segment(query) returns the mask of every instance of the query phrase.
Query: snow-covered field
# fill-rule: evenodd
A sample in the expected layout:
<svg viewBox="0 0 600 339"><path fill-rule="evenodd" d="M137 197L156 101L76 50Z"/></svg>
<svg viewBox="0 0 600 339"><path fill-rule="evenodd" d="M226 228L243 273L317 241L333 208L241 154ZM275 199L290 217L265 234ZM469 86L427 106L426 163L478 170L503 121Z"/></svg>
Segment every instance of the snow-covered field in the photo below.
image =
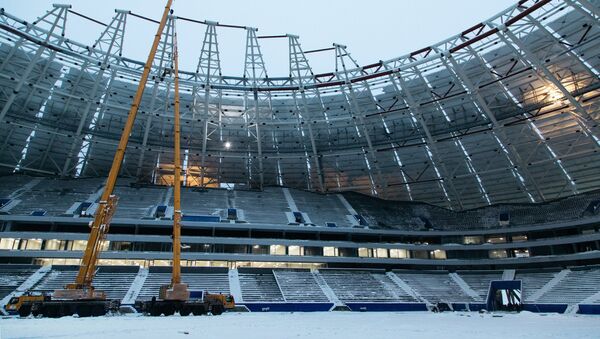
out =
<svg viewBox="0 0 600 339"><path fill-rule="evenodd" d="M329 313L231 313L215 317L206 316L202 317L164 317L156 318L132 316L89 318L31 319L5 318L0 320L0 339L15 338L129 338L153 339L158 338L238 338L242 339L325 338L363 339L392 338L423 338L448 339L483 338L487 339L500 338L579 338L600 338L600 316L543 315L529 313L513 314L445 313L440 314L415 312L407 313L366 313L333 312Z"/></svg>

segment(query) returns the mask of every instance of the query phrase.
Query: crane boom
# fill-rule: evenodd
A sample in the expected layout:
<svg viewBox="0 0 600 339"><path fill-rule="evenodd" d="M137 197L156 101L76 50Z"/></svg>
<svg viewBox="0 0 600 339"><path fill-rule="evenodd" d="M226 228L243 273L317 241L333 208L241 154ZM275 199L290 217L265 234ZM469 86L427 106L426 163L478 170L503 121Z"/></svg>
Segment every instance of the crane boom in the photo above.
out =
<svg viewBox="0 0 600 339"><path fill-rule="evenodd" d="M174 200L173 229L173 251L172 278L170 284L161 286L159 294L160 299L168 303L175 302L173 305L183 302L184 303L188 301L190 297L190 293L187 284L181 282L181 267L180 263L181 257L181 218L182 214L181 209L181 172L180 149L180 107L179 84L177 35L174 31L173 42L174 93L174 179L173 183L174 189L173 196Z"/></svg>
<svg viewBox="0 0 600 339"><path fill-rule="evenodd" d="M66 285L66 290L78 290L84 293L71 293L71 295L77 295L81 298L90 298L95 296L93 289L92 282L95 272L98 256L101 249L101 244L109 228L111 218L115 211L117 199L113 194L113 192L129 139L145 88L162 33L166 24L173 0L168 0L166 5L149 54L144 67L142 75L127 118L101 198L98 211L95 216L94 220L91 224L91 229L86 247L79 270L74 283ZM68 295L65 290L58 290L59 295Z"/></svg>
<svg viewBox="0 0 600 339"><path fill-rule="evenodd" d="M174 37L174 88L175 92L174 96L175 100L174 107L174 181L174 203L173 226L173 265L171 286L181 283L181 269L180 265L181 249L181 242L180 238L181 234L181 202L180 198L181 190L181 172L180 149L180 117L179 113L180 108L179 85L178 60L178 54L177 35L175 32Z"/></svg>

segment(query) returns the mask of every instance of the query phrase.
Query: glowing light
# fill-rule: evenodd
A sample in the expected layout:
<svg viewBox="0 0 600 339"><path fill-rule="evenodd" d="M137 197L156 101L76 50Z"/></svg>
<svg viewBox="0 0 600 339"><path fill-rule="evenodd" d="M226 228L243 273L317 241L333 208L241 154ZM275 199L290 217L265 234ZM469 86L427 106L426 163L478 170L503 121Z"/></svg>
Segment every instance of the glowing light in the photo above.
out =
<svg viewBox="0 0 600 339"><path fill-rule="evenodd" d="M563 98L563 94L559 89L555 88L552 86L547 86L548 92L548 96L551 101L557 101Z"/></svg>
<svg viewBox="0 0 600 339"><path fill-rule="evenodd" d="M228 141L224 143L224 147L227 149L230 149L232 145L231 142Z"/></svg>

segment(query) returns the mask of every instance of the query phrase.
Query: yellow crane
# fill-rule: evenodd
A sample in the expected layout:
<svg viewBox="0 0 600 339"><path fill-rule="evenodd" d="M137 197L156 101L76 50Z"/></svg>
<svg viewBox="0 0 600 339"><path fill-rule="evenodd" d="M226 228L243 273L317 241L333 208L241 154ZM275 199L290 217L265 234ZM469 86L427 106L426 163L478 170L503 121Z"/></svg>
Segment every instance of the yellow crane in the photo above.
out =
<svg viewBox="0 0 600 339"><path fill-rule="evenodd" d="M102 315L106 313L111 304L106 298L104 291L95 290L92 284L102 243L108 230L117 205L118 199L113 193L129 139L156 53L162 33L166 24L173 0L168 0L165 7L138 85L113 161L99 204L95 217L92 223L87 245L74 283L68 284L62 289L54 291L51 299L30 302L26 302L21 306L25 308L21 313L32 312L35 316L39 314L50 317L58 317L66 315L79 314L79 316ZM180 212L174 216L175 224L179 224Z"/></svg>
<svg viewBox="0 0 600 339"><path fill-rule="evenodd" d="M181 283L181 219L182 215L181 208L181 172L180 149L180 106L179 85L178 56L177 33L174 33L174 51L173 55L174 71L174 132L174 173L173 206L174 210L173 215L173 239L172 243L173 249L172 280L168 288L162 287L160 296L162 299L177 300L189 300L189 293L187 284Z"/></svg>
<svg viewBox="0 0 600 339"><path fill-rule="evenodd" d="M93 281L102 244L109 229L110 222L117 208L118 199L113 192L131 133L162 33L166 24L173 0L168 0L166 5L149 54L132 104L114 158L99 204L98 210L91 225L89 237L79 270L74 283L67 284L64 289L55 290L51 298L44 296L25 297L14 301L14 305L19 305L19 314L23 316L30 314L54 317L76 314L80 316L105 315L108 310L116 308L114 303L107 300L104 292L94 288ZM229 295L211 294L202 292L191 300L187 284L181 283L181 171L180 148L180 106L177 36L174 32L174 48L173 57L175 101L174 107L174 189L173 240L173 267L171 283L161 287L158 301L154 297L152 301L140 304L142 310L152 315L170 315L178 311L181 315L210 313L217 314L234 307L233 297Z"/></svg>
<svg viewBox="0 0 600 339"><path fill-rule="evenodd" d="M235 308L234 298L230 295L210 294L205 291L198 291L194 298L190 298L191 294L187 284L181 282L181 221L182 217L181 204L181 172L180 149L180 107L177 36L175 32L174 37L174 51L173 56L174 74L174 174L173 205L174 209L173 218L173 233L172 240L173 252L172 275L170 284L161 286L158 299L154 298L149 301L141 303L140 307L142 311L153 316L166 315L172 315L177 312L184 316L189 314L200 315L210 312L214 315L218 315L227 309Z"/></svg>

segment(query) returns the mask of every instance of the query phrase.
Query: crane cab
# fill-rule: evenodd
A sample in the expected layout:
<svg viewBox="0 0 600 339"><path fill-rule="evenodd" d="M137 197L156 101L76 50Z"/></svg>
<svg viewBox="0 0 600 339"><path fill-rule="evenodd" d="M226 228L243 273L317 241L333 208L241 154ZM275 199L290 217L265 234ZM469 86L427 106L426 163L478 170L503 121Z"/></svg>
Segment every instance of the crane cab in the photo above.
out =
<svg viewBox="0 0 600 339"><path fill-rule="evenodd" d="M29 315L31 306L32 303L37 302L45 301L49 300L49 297L39 294L35 295L31 294L26 294L16 297L12 297L9 301L4 307L7 312L11 315L16 315L25 316Z"/></svg>

